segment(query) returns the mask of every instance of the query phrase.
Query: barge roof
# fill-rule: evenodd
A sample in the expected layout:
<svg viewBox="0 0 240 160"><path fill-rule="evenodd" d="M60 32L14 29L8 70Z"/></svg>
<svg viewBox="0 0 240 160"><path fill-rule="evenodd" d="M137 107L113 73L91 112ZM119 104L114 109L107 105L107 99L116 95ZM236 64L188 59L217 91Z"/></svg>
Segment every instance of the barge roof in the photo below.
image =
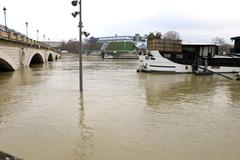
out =
<svg viewBox="0 0 240 160"><path fill-rule="evenodd" d="M210 43L184 43L181 45L188 46L219 46L211 43Z"/></svg>
<svg viewBox="0 0 240 160"><path fill-rule="evenodd" d="M238 37L232 37L231 40L240 40L240 36L236 36Z"/></svg>

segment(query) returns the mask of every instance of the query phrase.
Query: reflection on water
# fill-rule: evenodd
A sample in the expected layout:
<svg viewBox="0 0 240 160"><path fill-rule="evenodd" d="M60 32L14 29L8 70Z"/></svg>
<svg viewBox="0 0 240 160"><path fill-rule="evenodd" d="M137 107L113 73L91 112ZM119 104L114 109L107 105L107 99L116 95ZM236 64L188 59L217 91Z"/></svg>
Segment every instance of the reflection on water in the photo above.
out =
<svg viewBox="0 0 240 160"><path fill-rule="evenodd" d="M91 159L93 155L93 132L91 128L87 126L87 124L88 123L84 122L85 115L84 100L84 95L82 94L80 94L80 100L79 117L79 129L80 127L79 139L76 143L76 147L74 148L74 152L73 159L77 160L82 159L84 160Z"/></svg>
<svg viewBox="0 0 240 160"><path fill-rule="evenodd" d="M85 114L84 109L84 102L83 93L80 93L80 109L79 107L80 118L79 122L80 126L84 126L84 118Z"/></svg>
<svg viewBox="0 0 240 160"><path fill-rule="evenodd" d="M197 77L193 75L152 74L136 73L137 61L131 60L104 60L94 57L84 57L84 94L80 94L78 90L78 55L65 55L59 62L32 66L29 68L11 73L0 73L0 150L11 153L21 158L38 160L47 159L54 159L65 160L70 159L97 160L114 159L118 160L127 159L135 160L156 159L172 160L177 159L181 160L204 159L214 160L239 159L240 135L240 86L238 81L230 81L220 77L212 76Z"/></svg>
<svg viewBox="0 0 240 160"><path fill-rule="evenodd" d="M191 75L167 75L169 74L163 75L150 74L146 75L141 75L142 77L140 78L144 78L144 82L141 84L145 86L146 98L146 102L148 106L153 107L158 107L165 103L168 104L169 107L173 107L178 105L179 104L186 103L190 101L197 101L195 102L202 101L202 99L204 99L210 103L212 101L211 98L214 94L214 89L215 85L219 78L210 76L199 78L195 76Z"/></svg>

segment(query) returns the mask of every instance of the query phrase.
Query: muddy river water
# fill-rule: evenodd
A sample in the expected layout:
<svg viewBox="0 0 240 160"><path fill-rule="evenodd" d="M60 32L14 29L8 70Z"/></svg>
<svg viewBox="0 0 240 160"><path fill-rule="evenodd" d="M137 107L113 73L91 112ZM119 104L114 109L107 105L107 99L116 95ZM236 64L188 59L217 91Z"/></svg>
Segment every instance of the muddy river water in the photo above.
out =
<svg viewBox="0 0 240 160"><path fill-rule="evenodd" d="M103 60L91 57L84 57L84 92L82 96L78 90L78 57L74 55L65 55L59 61L42 65L37 65L30 68L9 73L0 73L0 150L12 154L25 160L161 160L240 160L240 82L228 80L218 76L203 76L199 77L188 74L158 74L136 73L137 60Z"/></svg>

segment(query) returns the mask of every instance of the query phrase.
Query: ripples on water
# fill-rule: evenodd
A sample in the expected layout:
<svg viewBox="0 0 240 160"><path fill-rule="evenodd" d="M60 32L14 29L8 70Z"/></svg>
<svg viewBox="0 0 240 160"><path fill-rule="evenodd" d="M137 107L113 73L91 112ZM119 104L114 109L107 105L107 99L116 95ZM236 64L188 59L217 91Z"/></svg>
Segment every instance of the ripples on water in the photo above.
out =
<svg viewBox="0 0 240 160"><path fill-rule="evenodd" d="M226 80L220 77L212 76L197 77L192 75L150 74L136 73L137 61L131 60L102 60L90 57L84 58L84 93L81 97L78 91L78 60L76 55L65 55L60 61L17 71L13 73L0 73L0 150L14 154L27 160L32 159L36 160L49 159L68 160L72 159L97 160L118 160L129 159L144 160L148 159L153 160L159 159L170 160L204 159L215 160L240 159L240 105L239 82Z"/></svg>

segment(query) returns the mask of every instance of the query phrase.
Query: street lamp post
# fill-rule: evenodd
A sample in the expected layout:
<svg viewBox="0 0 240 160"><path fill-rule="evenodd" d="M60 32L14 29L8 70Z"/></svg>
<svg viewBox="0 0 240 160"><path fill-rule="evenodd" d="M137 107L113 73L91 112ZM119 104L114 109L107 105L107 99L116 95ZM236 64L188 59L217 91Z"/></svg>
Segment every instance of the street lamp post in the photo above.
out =
<svg viewBox="0 0 240 160"><path fill-rule="evenodd" d="M79 62L80 60L79 65L79 75L81 78L79 79L81 79L79 83L80 83L80 92L84 91L83 90L83 78L82 63L82 50L83 52L82 47L82 5L81 0L79 0L79 39L80 47L80 51Z"/></svg>
<svg viewBox="0 0 240 160"><path fill-rule="evenodd" d="M84 91L83 90L83 79L82 62L82 56L83 52L82 41L82 34L86 37L87 37L91 34L87 32L86 31L82 32L83 25L82 24L82 0L73 0L72 3L73 6L77 6L79 3L79 11L71 13L73 14L71 15L75 18L78 14L79 16L79 26L78 24L79 30L79 53L80 51L79 56L79 82L80 92Z"/></svg>
<svg viewBox="0 0 240 160"><path fill-rule="evenodd" d="M79 0L79 12L75 12L71 14L75 17L76 17L78 13L79 15L79 27L78 25L79 29L79 53L80 51L79 56L79 82L80 92L83 92L83 78L82 63L82 5L81 0ZM77 0L73 0L72 3L73 6L77 6L78 2Z"/></svg>
<svg viewBox="0 0 240 160"><path fill-rule="evenodd" d="M5 31L7 31L7 27L6 18L6 12L7 10L5 6L4 7L3 9L5 21Z"/></svg>
<svg viewBox="0 0 240 160"><path fill-rule="evenodd" d="M28 22L26 22L26 36L28 39Z"/></svg>

